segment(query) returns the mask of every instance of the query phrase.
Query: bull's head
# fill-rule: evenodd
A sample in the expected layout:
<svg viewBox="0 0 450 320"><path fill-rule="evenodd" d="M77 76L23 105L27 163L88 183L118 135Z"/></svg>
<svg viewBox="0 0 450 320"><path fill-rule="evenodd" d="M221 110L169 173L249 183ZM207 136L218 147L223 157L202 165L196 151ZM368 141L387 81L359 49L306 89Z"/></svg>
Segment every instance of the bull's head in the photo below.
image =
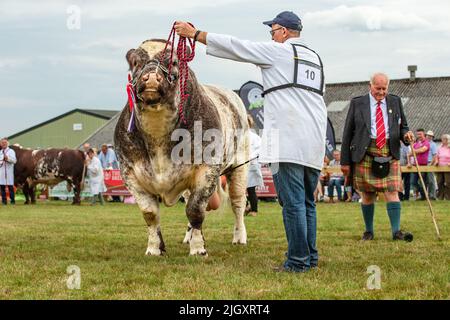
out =
<svg viewBox="0 0 450 320"><path fill-rule="evenodd" d="M166 52L163 51L166 45L166 40L148 40L141 44L140 48L129 50L126 56L132 76L137 99L137 104L138 112L155 111L171 111L176 112L176 108L179 97L177 96L179 71L178 66L178 59L174 51L171 67L169 66L170 60L170 45L167 46ZM164 54L164 60L160 60Z"/></svg>

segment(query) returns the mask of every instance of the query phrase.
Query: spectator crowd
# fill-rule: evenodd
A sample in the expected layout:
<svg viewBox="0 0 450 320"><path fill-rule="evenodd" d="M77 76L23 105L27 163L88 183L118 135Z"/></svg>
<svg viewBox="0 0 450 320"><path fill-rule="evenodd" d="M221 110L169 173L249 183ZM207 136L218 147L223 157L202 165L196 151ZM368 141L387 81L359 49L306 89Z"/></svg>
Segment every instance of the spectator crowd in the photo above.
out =
<svg viewBox="0 0 450 320"><path fill-rule="evenodd" d="M450 147L449 143L450 137L449 133L441 135L441 144L439 147L435 140L434 132L430 130L426 132L424 129L416 129L416 142L412 145L401 144L401 153L400 166L410 168L416 166L414 155L411 148L414 148L418 166L446 167L450 167ZM351 202L360 200L359 192L353 187L351 177L346 177L338 170L331 170L330 174L325 170L321 173L318 186L315 194L316 202L326 202L333 203L341 201ZM426 187L430 200L450 200L450 172L427 172L423 170L421 175ZM412 198L419 201L426 200L425 191L422 186L418 172L402 172L403 190L399 195L401 201L407 201ZM323 168L326 169L340 168L340 159L341 155L339 150L334 150L332 160L325 156Z"/></svg>

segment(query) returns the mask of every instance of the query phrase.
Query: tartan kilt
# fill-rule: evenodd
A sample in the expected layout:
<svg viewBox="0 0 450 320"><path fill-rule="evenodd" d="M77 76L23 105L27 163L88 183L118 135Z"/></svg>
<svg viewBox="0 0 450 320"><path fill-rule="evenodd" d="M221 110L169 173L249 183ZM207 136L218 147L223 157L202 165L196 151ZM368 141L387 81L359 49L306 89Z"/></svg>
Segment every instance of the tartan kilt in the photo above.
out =
<svg viewBox="0 0 450 320"><path fill-rule="evenodd" d="M379 157L387 157L390 155L389 144L389 140L386 140L386 144L382 149L378 149L376 145L376 140L372 138L371 143L363 159L360 163L355 164L354 175L354 185L357 190L363 192L395 192L393 191L402 192L403 190L403 185L401 175L401 169L399 160L393 159L390 162L390 170L389 175L384 178L377 178L372 173L372 160L374 156Z"/></svg>

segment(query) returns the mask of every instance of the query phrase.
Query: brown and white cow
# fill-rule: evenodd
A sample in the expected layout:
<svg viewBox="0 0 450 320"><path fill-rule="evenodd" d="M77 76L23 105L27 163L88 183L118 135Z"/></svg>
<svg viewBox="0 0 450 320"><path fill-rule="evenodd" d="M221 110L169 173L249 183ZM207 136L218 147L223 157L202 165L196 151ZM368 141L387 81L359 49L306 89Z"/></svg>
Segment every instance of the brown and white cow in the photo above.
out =
<svg viewBox="0 0 450 320"><path fill-rule="evenodd" d="M128 103L123 110L115 130L115 141L123 178L130 191L134 196L148 226L148 240L147 255L161 255L166 251L160 227L159 204L161 200L167 207L176 204L183 192L188 191L189 196L186 205L186 214L189 221L188 231L185 238L190 243L190 255L207 255L202 229L205 213L209 198L218 187L221 174L226 170L231 204L235 217L233 244L246 244L247 236L244 221L244 214L246 199L247 166L243 165L233 170L228 170L248 160L248 127L245 108L241 100L234 92L207 85L199 85L194 74L190 69L187 91L190 95L184 106L184 114L185 122L181 120L178 112L179 98L179 71L178 60L175 51L170 75L167 69L170 55L168 47L162 65L158 64L167 41L161 40L149 40L142 43L138 49L131 49L126 55L135 83L137 102L135 110L135 129L129 133L127 129L131 115ZM212 152L215 161L207 161L213 139L221 147ZM186 146L186 142L190 142L188 147L180 151L180 145Z"/></svg>
<svg viewBox="0 0 450 320"><path fill-rule="evenodd" d="M82 181L84 162L85 158L84 153L78 150L70 149L59 149L53 148L38 150L28 149L15 145L10 147L15 150L17 161L14 167L15 185L22 188L26 199L25 204L35 204L35 186L38 184L45 184L49 186L53 186L63 181L67 181L69 187L74 189L74 195L73 204L80 204L81 181Z"/></svg>

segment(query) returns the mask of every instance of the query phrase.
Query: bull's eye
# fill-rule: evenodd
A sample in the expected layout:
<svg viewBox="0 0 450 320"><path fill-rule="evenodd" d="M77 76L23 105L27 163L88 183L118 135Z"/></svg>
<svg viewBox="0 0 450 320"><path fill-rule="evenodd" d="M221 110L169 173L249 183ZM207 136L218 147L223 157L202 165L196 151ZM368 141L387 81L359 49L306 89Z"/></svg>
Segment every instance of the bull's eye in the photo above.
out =
<svg viewBox="0 0 450 320"><path fill-rule="evenodd" d="M178 63L177 59L176 61L175 59L172 63L172 66L176 66Z"/></svg>

